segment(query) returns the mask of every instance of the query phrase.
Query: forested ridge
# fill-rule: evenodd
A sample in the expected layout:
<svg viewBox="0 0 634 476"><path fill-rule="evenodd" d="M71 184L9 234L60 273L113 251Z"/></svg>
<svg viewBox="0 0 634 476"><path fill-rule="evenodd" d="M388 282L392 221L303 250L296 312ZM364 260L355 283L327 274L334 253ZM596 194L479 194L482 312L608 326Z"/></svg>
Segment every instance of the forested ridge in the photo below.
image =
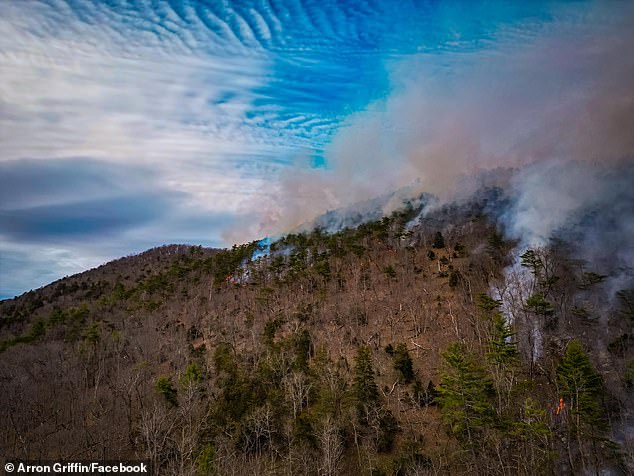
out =
<svg viewBox="0 0 634 476"><path fill-rule="evenodd" d="M269 244L258 241L220 251L184 245L163 246L59 281L0 304L0 379L3 391L0 415L0 455L31 460L74 459L149 459L156 474L201 475L277 474L356 475L486 474L490 475L631 474L633 467L634 290L576 254L575 242L561 237L542 246L527 248L508 238L493 210L505 205L500 190L488 190L466 201L430 208L412 204L381 219L331 233L318 229L284 236Z"/></svg>

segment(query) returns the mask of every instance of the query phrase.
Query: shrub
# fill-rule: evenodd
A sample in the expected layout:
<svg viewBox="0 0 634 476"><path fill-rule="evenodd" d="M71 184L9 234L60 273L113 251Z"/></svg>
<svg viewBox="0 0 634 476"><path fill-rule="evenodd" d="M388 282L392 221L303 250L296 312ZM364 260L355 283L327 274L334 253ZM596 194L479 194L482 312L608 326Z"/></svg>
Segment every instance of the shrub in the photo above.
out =
<svg viewBox="0 0 634 476"><path fill-rule="evenodd" d="M160 377L156 383L156 389L159 394L163 395L167 402L172 406L178 406L177 391L170 377Z"/></svg>

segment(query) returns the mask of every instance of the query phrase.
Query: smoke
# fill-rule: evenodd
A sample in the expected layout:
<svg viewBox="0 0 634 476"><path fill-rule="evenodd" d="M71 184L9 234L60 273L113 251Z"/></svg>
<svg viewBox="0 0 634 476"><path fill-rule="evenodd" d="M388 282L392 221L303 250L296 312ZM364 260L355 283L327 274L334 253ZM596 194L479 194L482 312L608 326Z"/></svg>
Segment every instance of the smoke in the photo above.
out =
<svg viewBox="0 0 634 476"><path fill-rule="evenodd" d="M575 214L590 207L606 202L606 198L614 194L614 190L610 186L616 177L604 166L582 162L554 160L532 164L516 172L512 177L510 188L515 196L512 205L503 213L502 220L506 225L507 232L510 236L521 240L521 246L543 246L547 244L553 233L566 224ZM618 186L623 195L627 197L627 191Z"/></svg>
<svg viewBox="0 0 634 476"><path fill-rule="evenodd" d="M593 264L594 271L609 276L614 288L611 294L634 283L634 168L631 161L624 160L617 163L601 163L570 161L550 161L538 162L516 172L511 180L510 191L513 195L510 206L502 213L500 220L504 225L507 235L520 240L519 249L546 246L554 238L563 240L569 244L577 259Z"/></svg>
<svg viewBox="0 0 634 476"><path fill-rule="evenodd" d="M529 240L543 240L591 197L606 190L605 183L595 175L611 164L630 164L634 153L634 55L634 32L630 27L634 19L634 6L623 3L611 5L609 13L599 8L587 16L555 22L535 36L521 33L504 35L490 46L466 53L424 53L389 64L392 89L387 98L350 117L325 151L326 168L309 168L305 159L266 186L262 195L271 199L243 205L246 210L260 209L262 220L242 225L237 237L272 235L292 229L329 210L346 207L406 188L412 198L428 191L447 201L471 194L476 185L472 178L499 167L517 170L513 183L519 197L511 219L513 232Z"/></svg>

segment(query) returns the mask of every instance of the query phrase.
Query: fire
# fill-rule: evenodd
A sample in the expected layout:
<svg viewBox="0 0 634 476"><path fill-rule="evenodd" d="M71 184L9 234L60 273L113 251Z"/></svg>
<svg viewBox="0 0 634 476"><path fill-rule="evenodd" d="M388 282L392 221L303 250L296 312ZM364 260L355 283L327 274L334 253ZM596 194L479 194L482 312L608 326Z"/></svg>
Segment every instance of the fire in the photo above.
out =
<svg viewBox="0 0 634 476"><path fill-rule="evenodd" d="M566 405L563 398L560 398L559 401L559 405L557 406L555 414L558 415L561 413L566 406Z"/></svg>

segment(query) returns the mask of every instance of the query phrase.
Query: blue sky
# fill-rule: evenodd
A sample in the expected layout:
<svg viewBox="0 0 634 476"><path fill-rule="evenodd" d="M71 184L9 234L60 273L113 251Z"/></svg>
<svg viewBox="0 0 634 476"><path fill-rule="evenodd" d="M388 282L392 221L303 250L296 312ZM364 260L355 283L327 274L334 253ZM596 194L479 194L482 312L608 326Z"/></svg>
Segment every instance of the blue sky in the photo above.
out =
<svg viewBox="0 0 634 476"><path fill-rule="evenodd" d="M224 246L281 232L321 212L422 180L429 185L443 160L457 159L458 168L487 165L484 156L523 155L522 140L529 140L545 109L565 109L595 88L593 72L603 56L601 48L618 38L632 12L625 2L330 1L290 0L10 0L0 3L0 297L9 297L123 255L171 242ZM542 146L552 154L552 140ZM434 183L445 183L442 173Z"/></svg>

